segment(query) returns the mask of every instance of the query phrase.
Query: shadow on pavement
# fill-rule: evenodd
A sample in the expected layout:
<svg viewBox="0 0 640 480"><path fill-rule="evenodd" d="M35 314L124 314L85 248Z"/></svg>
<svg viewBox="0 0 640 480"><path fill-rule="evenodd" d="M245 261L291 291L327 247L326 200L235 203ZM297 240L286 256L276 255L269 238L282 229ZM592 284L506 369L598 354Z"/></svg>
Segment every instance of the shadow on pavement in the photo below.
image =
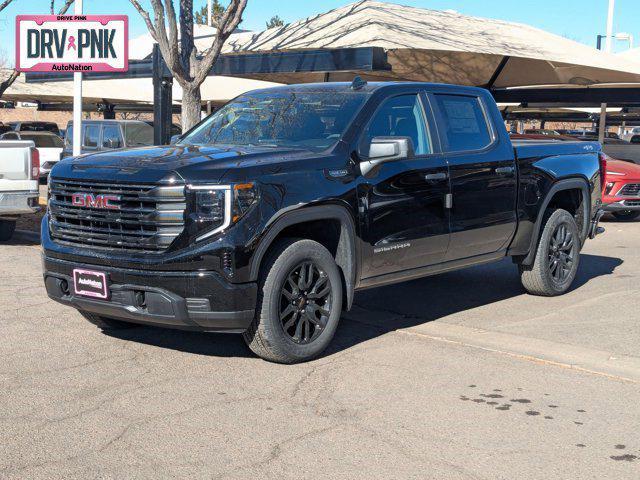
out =
<svg viewBox="0 0 640 480"><path fill-rule="evenodd" d="M344 314L334 340L327 353L333 353L350 347L395 330L412 327L439 319L460 312L526 294L520 282L517 268L509 258L497 263L479 266L399 284L358 292L355 297L354 310ZM578 273L571 290L578 289L595 278L611 274L623 263L623 259L596 255L582 254Z"/></svg>
<svg viewBox="0 0 640 480"><path fill-rule="evenodd" d="M16 230L11 240L5 242L1 242L0 245L25 246L31 246L40 245L40 234L36 232L32 231L20 230Z"/></svg>
<svg viewBox="0 0 640 480"><path fill-rule="evenodd" d="M137 326L127 329L103 331L106 335L120 339L178 351L200 355L224 357L250 357L254 356L245 344L241 336L237 334L221 334L176 330L146 326Z"/></svg>
<svg viewBox="0 0 640 480"><path fill-rule="evenodd" d="M380 288L363 291L356 294L353 311L343 314L337 333L325 355L338 352L397 329L406 328L429 322L459 312L525 294L519 280L517 269L508 258L498 263L480 266ZM253 357L240 335L190 332L142 326L134 328L104 332L110 336L126 340L195 354L225 357ZM583 254L579 271L573 289L579 288L593 279L610 274L624 262L620 258Z"/></svg>

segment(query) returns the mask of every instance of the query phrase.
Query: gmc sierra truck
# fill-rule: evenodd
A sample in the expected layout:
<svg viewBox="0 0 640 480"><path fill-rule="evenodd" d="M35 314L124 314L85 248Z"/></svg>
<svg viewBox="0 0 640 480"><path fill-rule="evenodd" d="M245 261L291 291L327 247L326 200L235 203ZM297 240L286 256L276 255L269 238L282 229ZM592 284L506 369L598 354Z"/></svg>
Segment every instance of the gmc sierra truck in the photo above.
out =
<svg viewBox="0 0 640 480"><path fill-rule="evenodd" d="M286 86L250 92L232 100L170 145L118 150L62 160L50 173L48 213L42 223L44 279L49 297L79 310L89 321L106 330L133 323L202 331L242 333L251 350L266 360L285 363L304 361L319 355L331 341L343 310L351 308L355 290L375 287L511 257L520 273L523 286L530 294L552 296L567 292L575 277L584 241L599 232L603 160L598 142L527 142L512 144L491 94L479 88L421 83L367 83L357 78L354 82Z"/></svg>

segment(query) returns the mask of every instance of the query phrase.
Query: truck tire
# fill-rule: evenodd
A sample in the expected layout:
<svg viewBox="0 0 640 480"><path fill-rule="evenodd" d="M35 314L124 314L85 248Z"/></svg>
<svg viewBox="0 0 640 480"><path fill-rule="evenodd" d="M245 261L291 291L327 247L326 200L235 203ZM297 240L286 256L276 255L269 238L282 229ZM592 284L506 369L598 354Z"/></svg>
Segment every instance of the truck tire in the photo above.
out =
<svg viewBox="0 0 640 480"><path fill-rule="evenodd" d="M136 327L138 325L131 323L111 318L110 318L79 310L80 314L91 323L99 328L104 331L111 330L127 329Z"/></svg>
<svg viewBox="0 0 640 480"><path fill-rule="evenodd" d="M341 315L343 295L342 277L334 259L328 250L318 242L306 239L287 239L277 243L261 268L256 315L250 327L243 335L245 342L254 353L268 361L289 364L310 360L323 352L333 338Z"/></svg>
<svg viewBox="0 0 640 480"><path fill-rule="evenodd" d="M14 233L16 226L16 220L0 220L0 241L9 241L12 237Z"/></svg>
<svg viewBox="0 0 640 480"><path fill-rule="evenodd" d="M639 216L640 218L640 211L626 210L622 210L624 211L620 211L612 212L612 214L618 221L622 221L626 222L636 220Z"/></svg>
<svg viewBox="0 0 640 480"><path fill-rule="evenodd" d="M555 296L563 294L569 289L577 273L581 245L579 229L573 216L565 210L560 209L546 211L543 221L543 227L534 262L532 266L519 265L521 280L522 284L528 293L541 296Z"/></svg>

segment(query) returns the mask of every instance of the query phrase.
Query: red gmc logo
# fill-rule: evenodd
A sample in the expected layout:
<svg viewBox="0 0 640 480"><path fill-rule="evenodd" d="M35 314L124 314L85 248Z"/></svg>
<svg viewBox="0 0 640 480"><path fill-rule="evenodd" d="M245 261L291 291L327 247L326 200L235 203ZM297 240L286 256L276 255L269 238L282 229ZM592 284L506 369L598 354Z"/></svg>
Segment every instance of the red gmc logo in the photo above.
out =
<svg viewBox="0 0 640 480"><path fill-rule="evenodd" d="M77 193L72 195L72 205L76 207L107 209L119 210L120 206L116 204L112 203L121 199L120 196L114 195L95 195L88 193Z"/></svg>

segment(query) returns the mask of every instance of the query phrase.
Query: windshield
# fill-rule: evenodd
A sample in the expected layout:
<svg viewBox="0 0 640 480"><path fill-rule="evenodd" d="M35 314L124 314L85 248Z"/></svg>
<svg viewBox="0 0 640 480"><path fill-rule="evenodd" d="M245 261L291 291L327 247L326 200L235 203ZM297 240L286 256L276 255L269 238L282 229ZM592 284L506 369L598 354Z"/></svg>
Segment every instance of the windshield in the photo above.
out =
<svg viewBox="0 0 640 480"><path fill-rule="evenodd" d="M33 141L36 147L43 148L63 148L63 143L62 139L54 135L34 135L22 134L21 136L22 140L29 140Z"/></svg>
<svg viewBox="0 0 640 480"><path fill-rule="evenodd" d="M334 91L312 92L272 91L247 94L239 97L227 104L203 122L179 142L184 144L203 145L223 144L236 145L284 146L319 150L326 149L337 142L368 96L365 92L342 92Z"/></svg>
<svg viewBox="0 0 640 480"><path fill-rule="evenodd" d="M27 123L26 122L21 124L20 131L48 131L53 133L57 135L59 131L57 124L53 123L37 123L39 122Z"/></svg>

